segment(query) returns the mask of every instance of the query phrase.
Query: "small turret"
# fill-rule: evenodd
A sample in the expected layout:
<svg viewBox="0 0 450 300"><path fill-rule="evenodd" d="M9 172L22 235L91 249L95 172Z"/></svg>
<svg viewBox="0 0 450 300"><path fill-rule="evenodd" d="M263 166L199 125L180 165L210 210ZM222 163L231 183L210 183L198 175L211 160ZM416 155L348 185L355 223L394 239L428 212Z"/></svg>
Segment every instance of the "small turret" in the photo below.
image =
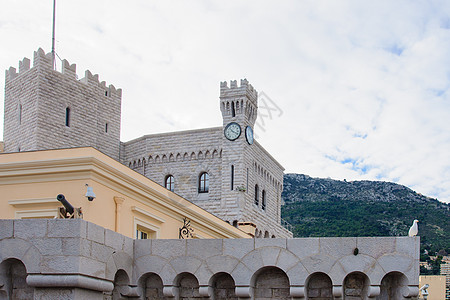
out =
<svg viewBox="0 0 450 300"><path fill-rule="evenodd" d="M257 106L257 101L258 93L248 81L247 79L241 79L239 87L237 84L237 80L230 81L230 88L226 81L220 83L220 98L226 98L235 97L233 98L242 97L247 97L247 99L253 102Z"/></svg>
<svg viewBox="0 0 450 300"><path fill-rule="evenodd" d="M248 81L247 79L241 79L240 86L237 85L237 81L235 80L230 81L230 88L226 81L220 83L220 106L223 118L224 124L233 121L239 122L243 125L248 125L253 126L256 120L257 114L257 103L258 93Z"/></svg>

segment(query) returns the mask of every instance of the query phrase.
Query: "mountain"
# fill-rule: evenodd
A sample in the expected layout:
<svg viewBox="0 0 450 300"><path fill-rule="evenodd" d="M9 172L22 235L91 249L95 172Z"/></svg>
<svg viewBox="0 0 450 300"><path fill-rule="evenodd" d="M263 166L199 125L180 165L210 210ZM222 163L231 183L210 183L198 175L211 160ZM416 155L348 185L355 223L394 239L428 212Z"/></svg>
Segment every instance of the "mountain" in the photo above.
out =
<svg viewBox="0 0 450 300"><path fill-rule="evenodd" d="M422 251L426 249L430 254L440 251L450 253L450 205L417 193L406 187L395 183L378 181L342 181L330 179L316 178L301 174L285 174L284 179L284 189L282 195L284 203L282 207L282 218L293 225L294 237L351 236L407 236L409 228L415 219L419 220L419 233Z"/></svg>

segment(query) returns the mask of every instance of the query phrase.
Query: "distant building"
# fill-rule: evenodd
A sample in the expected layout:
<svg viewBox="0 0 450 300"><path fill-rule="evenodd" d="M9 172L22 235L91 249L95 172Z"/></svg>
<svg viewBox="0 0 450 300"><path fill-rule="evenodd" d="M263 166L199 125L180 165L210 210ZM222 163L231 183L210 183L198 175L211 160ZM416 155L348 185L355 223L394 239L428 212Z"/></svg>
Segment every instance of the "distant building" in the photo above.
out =
<svg viewBox="0 0 450 300"><path fill-rule="evenodd" d="M427 270L431 270L432 268L427 261L424 262L422 261L419 262L420 267L423 267L427 269Z"/></svg>
<svg viewBox="0 0 450 300"><path fill-rule="evenodd" d="M440 264L440 273L441 275L445 275L446 279L446 300L450 300L450 263Z"/></svg>

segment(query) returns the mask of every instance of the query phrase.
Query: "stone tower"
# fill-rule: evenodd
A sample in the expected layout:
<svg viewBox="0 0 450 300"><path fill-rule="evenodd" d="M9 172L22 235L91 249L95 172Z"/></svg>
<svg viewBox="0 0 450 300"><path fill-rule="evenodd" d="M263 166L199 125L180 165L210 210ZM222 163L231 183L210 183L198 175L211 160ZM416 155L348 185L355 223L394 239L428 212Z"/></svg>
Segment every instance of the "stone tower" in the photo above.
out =
<svg viewBox="0 0 450 300"><path fill-rule="evenodd" d="M249 221L244 219L243 215L245 207L245 196L247 188L247 170L245 156L246 152L250 150L253 145L248 140L253 129L257 114L257 92L253 87L246 79L242 79L239 87L236 80L230 82L230 88L226 82L221 82L220 89L220 107L223 119L222 152L222 169L221 206L226 207L229 212L235 211L235 219L239 221Z"/></svg>
<svg viewBox="0 0 450 300"><path fill-rule="evenodd" d="M117 89L112 85L106 86L105 82L99 82L98 75L92 75L91 71L86 71L83 79L77 80L75 64L70 65L66 60L62 60L62 73L53 69L51 53L45 54L41 48L34 53L33 65L30 69L30 60L26 58L19 62L19 73L12 67L6 71L5 80L4 137L5 152L28 151L91 146L117 160L119 160L121 104L121 89Z"/></svg>
<svg viewBox="0 0 450 300"><path fill-rule="evenodd" d="M257 104L258 93L244 78L238 86L236 81L231 81L229 88L226 82L221 82L220 99L220 105L223 118L222 167L222 206L230 208L235 202L236 210L236 218L240 227L250 223L255 225L257 229L256 235L268 237L268 232L274 233L273 228L278 227L281 221L281 197L283 174L284 168L275 161L253 138L253 130L257 115L258 102Z"/></svg>
<svg viewBox="0 0 450 300"><path fill-rule="evenodd" d="M220 89L220 107L222 114L224 126L231 122L236 122L241 123L241 125L253 127L256 120L258 103L257 102L258 94L251 84L248 83L247 79L241 79L241 83L239 87L236 80L230 82L230 86L229 88L227 82L221 82Z"/></svg>

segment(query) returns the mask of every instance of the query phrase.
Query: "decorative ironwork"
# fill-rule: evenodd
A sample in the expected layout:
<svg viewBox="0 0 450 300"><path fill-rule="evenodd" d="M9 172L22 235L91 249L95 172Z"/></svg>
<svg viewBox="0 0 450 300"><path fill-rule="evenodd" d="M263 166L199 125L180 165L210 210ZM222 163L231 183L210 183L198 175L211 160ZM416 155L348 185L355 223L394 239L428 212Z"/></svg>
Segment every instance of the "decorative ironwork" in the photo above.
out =
<svg viewBox="0 0 450 300"><path fill-rule="evenodd" d="M191 228L190 220L189 220L185 217L183 220L184 224L183 227L179 228L179 239L192 238L193 238L193 234L192 233L194 232L193 228Z"/></svg>

